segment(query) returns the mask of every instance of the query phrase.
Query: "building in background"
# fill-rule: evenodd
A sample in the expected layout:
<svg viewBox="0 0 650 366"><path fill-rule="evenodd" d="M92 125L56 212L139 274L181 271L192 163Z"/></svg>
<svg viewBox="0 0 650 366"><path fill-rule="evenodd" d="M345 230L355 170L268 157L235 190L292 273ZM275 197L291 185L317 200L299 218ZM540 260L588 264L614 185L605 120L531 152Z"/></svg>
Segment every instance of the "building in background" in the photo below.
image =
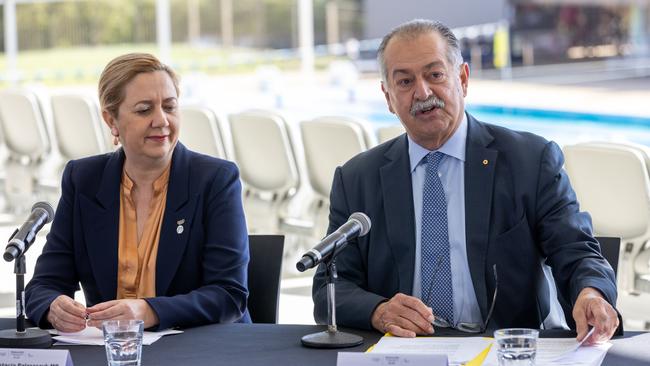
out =
<svg viewBox="0 0 650 366"><path fill-rule="evenodd" d="M650 1L644 0L576 0L570 1L548 0L510 0L511 16L512 49L514 55L522 56L522 63L533 64L574 60L632 56L647 56L650 30Z"/></svg>
<svg viewBox="0 0 650 366"><path fill-rule="evenodd" d="M650 45L650 0L401 0L310 0L313 7L313 41L316 55L330 57L320 64L321 68L332 57L350 56L361 71L376 71L375 57L380 38L393 27L405 21L416 18L438 19L455 29L463 45L463 56L475 70L523 65L538 65L611 58L628 59L649 57ZM169 40L174 43L173 62L181 71L201 70L213 73L240 67L251 69L260 64L276 63L285 68L296 67L299 56L299 14L296 0L58 0L15 0L15 15L9 23L5 17L4 0L0 0L0 51L6 48L5 24L15 23L13 30L19 52L47 50L78 49L82 54L90 47L120 47L122 53L129 47L150 51L157 41L156 8L163 2L169 7ZM89 70L81 66L93 64L89 59L73 70L59 70L70 62L38 63L43 56L37 54L35 62L25 61L12 69L20 69L20 80L70 79L67 75L78 75L77 79L97 77L97 70ZM7 67L0 59L0 74ZM103 65L109 56L97 62Z"/></svg>
<svg viewBox="0 0 650 366"><path fill-rule="evenodd" d="M363 34L365 39L381 37L393 27L405 21L416 18L438 19L453 28L463 28L470 31L461 32L460 37L465 47L464 53L467 60L478 60L470 57L472 48L481 52L483 68L491 67L494 34L496 28L473 26L506 22L509 26L512 65L526 65L567 62L576 60L648 56L650 37L650 1L646 0L495 0L487 1L465 0L442 0L433 2L425 0L415 0L401 1L397 7L393 0L365 0L363 6L364 21Z"/></svg>
<svg viewBox="0 0 650 366"><path fill-rule="evenodd" d="M453 28L463 27L489 23L496 23L507 17L508 7L508 0L491 0L487 1L467 0L412 0L400 1L398 7L394 0L365 0L363 4L364 23L363 32L364 39L380 38L392 28L406 21L416 18L436 19Z"/></svg>

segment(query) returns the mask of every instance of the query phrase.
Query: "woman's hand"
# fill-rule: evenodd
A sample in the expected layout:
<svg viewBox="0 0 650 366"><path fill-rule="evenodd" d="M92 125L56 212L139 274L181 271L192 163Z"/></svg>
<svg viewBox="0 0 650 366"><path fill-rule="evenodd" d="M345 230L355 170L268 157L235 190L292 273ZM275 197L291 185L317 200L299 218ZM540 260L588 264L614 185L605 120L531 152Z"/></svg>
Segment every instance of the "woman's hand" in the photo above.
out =
<svg viewBox="0 0 650 366"><path fill-rule="evenodd" d="M144 321L144 327L147 328L157 325L159 320L157 315L146 301L142 299L122 299L109 301L97 304L87 309L89 316L88 326L101 327L102 322L108 320L133 319L139 319Z"/></svg>
<svg viewBox="0 0 650 366"><path fill-rule="evenodd" d="M63 332L77 332L83 330L86 326L86 319L87 309L80 303L65 295L60 295L51 303L47 317L48 322L57 330Z"/></svg>

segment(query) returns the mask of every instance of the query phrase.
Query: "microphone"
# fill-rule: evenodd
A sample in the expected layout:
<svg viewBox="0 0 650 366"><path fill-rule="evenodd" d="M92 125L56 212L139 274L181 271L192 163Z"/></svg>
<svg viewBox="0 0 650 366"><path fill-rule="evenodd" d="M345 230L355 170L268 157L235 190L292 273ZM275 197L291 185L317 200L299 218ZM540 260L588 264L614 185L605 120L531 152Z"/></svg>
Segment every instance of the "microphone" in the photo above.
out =
<svg viewBox="0 0 650 366"><path fill-rule="evenodd" d="M336 251L343 249L348 241L357 237L361 237L367 234L371 227L371 220L366 214L359 212L355 212L349 217L348 221L323 239L313 248L303 255L302 259L296 264L296 268L301 272L314 267L330 256Z"/></svg>
<svg viewBox="0 0 650 366"><path fill-rule="evenodd" d="M8 263L25 253L33 242L39 230L47 223L52 221L54 214L53 208L46 202L37 202L33 207L30 215L23 225L19 229L15 231L7 245L3 257Z"/></svg>

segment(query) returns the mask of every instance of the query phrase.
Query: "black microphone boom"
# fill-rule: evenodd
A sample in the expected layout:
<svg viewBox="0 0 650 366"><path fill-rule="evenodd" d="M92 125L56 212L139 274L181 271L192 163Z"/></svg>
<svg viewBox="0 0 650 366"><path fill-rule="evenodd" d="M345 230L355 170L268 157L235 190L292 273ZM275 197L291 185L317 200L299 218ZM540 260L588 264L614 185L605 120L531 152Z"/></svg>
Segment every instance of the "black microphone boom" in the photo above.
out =
<svg viewBox="0 0 650 366"><path fill-rule="evenodd" d="M354 334L338 331L336 320L335 285L337 277L337 272L334 259L348 243L352 239L366 235L371 227L371 221L365 213L355 212L349 217L348 221L326 237L313 248L303 255L302 259L296 265L297 269L302 272L317 265L322 262L326 266L327 286L328 325L327 330L303 336L300 341L305 347L322 348L341 348L357 346L363 343L363 338Z"/></svg>
<svg viewBox="0 0 650 366"><path fill-rule="evenodd" d="M22 226L11 237L7 245L3 257L8 263L25 253L33 243L37 233L45 224L52 221L54 214L53 208L46 202L37 202L32 208L31 214Z"/></svg>
<svg viewBox="0 0 650 366"><path fill-rule="evenodd" d="M303 272L308 269L315 267L323 261L328 259L334 252L342 250L348 241L357 237L361 237L367 234L371 227L371 223L370 219L366 214L359 212L355 212L349 217L348 221L322 240L312 249L305 253L301 259L296 265L298 271Z"/></svg>
<svg viewBox="0 0 650 366"><path fill-rule="evenodd" d="M16 276L16 329L8 329L0 331L0 347L5 348L49 348L51 345L51 336L47 331L25 327L26 320L25 307L24 277L26 272L26 258L25 253L33 243L38 232L45 224L52 221L54 214L52 207L47 202L37 202L32 208L32 212L24 224L11 235L4 254L4 259L9 262L14 260L14 272Z"/></svg>

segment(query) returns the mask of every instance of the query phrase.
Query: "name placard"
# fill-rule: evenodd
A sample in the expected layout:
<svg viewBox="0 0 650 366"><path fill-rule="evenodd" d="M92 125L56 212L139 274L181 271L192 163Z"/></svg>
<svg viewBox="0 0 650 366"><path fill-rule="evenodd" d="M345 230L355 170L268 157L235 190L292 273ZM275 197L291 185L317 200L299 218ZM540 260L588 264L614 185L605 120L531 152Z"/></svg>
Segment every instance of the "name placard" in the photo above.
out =
<svg viewBox="0 0 650 366"><path fill-rule="evenodd" d="M339 352L337 359L337 366L391 366L395 365L422 366L448 366L448 359L446 355L407 354L384 354L370 353L348 352Z"/></svg>
<svg viewBox="0 0 650 366"><path fill-rule="evenodd" d="M0 366L73 366L72 360L68 350L40 349L18 349L0 348Z"/></svg>

